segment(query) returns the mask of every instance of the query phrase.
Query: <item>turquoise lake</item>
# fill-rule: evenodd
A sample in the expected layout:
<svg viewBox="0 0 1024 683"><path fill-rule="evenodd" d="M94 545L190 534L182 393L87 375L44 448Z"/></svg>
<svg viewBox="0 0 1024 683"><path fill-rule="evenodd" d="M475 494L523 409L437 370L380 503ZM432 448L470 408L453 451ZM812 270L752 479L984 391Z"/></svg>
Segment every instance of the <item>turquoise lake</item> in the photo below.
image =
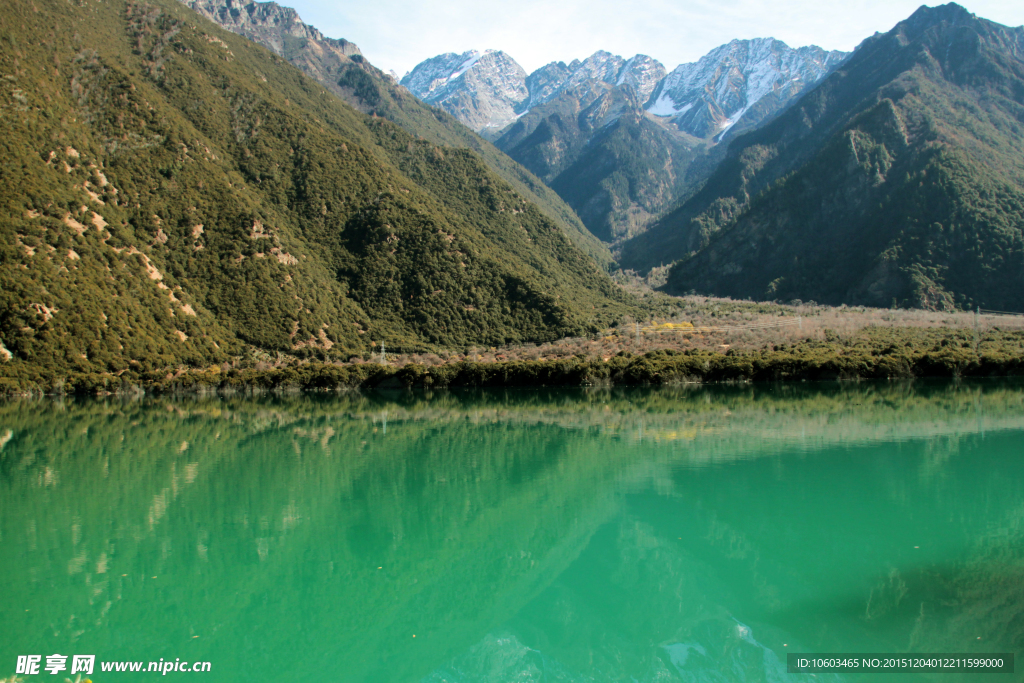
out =
<svg viewBox="0 0 1024 683"><path fill-rule="evenodd" d="M19 655L96 655L93 681L344 681L440 683L746 681L1022 681L1023 662L1014 674L787 674L787 653L1024 653L1024 383L811 384L619 390L561 390L354 394L247 398L166 398L0 402L0 679L14 674ZM100 672L100 662L210 661L209 672ZM74 679L69 670L23 677L26 681Z"/></svg>

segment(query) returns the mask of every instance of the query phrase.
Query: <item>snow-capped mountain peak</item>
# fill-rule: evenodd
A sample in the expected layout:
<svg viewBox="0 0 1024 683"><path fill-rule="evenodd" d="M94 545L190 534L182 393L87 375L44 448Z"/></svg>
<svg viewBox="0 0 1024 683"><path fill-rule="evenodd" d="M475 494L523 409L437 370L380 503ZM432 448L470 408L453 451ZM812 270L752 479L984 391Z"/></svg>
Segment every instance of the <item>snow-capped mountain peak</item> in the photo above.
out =
<svg viewBox="0 0 1024 683"><path fill-rule="evenodd" d="M699 137L723 133L734 125L752 108L766 98L772 98L773 105L787 101L828 74L846 57L847 53L823 50L815 45L794 49L773 38L759 38L751 40L734 40L713 50L696 62L679 65L660 84L647 110L653 115L670 118L683 130Z"/></svg>
<svg viewBox="0 0 1024 683"><path fill-rule="evenodd" d="M461 54L447 53L422 62L401 80L401 84L424 102L445 108L467 125L479 131L488 128L501 127L514 118L529 95L525 84L526 74L522 67L504 52L489 49L484 51L471 50Z"/></svg>
<svg viewBox="0 0 1024 683"><path fill-rule="evenodd" d="M635 91L635 98L651 115L670 119L679 129L701 138L721 135L745 118L755 124L832 71L848 54L812 46L794 49L771 37L748 40L734 40L709 52L697 62L679 65L669 74L660 62L641 53L628 59L600 50L583 60L548 63L527 76L523 69L507 54L493 50L443 54L420 63L400 82L423 101L442 107L479 132L500 130L525 112L543 105L563 93L576 92L582 100L590 100L599 89L630 87Z"/></svg>

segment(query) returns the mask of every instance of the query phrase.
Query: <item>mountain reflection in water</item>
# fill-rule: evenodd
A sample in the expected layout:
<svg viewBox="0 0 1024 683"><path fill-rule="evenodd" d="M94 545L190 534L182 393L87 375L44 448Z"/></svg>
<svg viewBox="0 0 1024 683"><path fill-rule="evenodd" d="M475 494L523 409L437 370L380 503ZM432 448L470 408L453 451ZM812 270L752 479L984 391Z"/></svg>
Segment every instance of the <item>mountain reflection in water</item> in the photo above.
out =
<svg viewBox="0 0 1024 683"><path fill-rule="evenodd" d="M12 402L0 405L0 677L23 654L96 654L98 660L210 660L207 680L496 682L519 681L839 681L837 676L799 677L785 673L787 652L1019 652L1024 644L1024 390L1019 383L803 385L644 390L409 393L233 399L218 398Z"/></svg>

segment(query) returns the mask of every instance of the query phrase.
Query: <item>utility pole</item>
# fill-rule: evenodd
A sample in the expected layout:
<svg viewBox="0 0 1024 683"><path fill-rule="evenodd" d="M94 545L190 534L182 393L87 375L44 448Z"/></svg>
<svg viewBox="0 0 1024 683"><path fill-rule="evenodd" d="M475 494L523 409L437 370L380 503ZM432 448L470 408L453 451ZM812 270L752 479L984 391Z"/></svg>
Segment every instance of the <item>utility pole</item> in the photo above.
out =
<svg viewBox="0 0 1024 683"><path fill-rule="evenodd" d="M380 360L381 364L386 364L385 344L382 340L381 347L381 358Z"/></svg>

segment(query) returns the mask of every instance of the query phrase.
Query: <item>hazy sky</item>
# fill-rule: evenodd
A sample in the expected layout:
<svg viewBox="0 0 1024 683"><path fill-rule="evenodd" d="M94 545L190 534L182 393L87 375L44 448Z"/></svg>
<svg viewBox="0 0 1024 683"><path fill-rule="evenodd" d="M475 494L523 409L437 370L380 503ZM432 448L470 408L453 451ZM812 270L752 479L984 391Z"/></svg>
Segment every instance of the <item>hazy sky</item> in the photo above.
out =
<svg viewBox="0 0 1024 683"><path fill-rule="evenodd" d="M507 52L529 72L552 61L570 61L603 49L627 58L641 52L661 61L670 70L680 63L695 61L715 47L736 38L775 37L794 47L815 44L827 49L851 50L862 40L876 31L887 31L921 5L919 0L847 0L838 4L814 0L647 0L639 4L615 0L423 0L277 0L280 4L296 8L304 21L319 28L326 36L354 41L374 65L403 75L421 61L441 53L493 48ZM978 0L965 3L967 9L982 17L1011 26L1024 25L1024 0Z"/></svg>

